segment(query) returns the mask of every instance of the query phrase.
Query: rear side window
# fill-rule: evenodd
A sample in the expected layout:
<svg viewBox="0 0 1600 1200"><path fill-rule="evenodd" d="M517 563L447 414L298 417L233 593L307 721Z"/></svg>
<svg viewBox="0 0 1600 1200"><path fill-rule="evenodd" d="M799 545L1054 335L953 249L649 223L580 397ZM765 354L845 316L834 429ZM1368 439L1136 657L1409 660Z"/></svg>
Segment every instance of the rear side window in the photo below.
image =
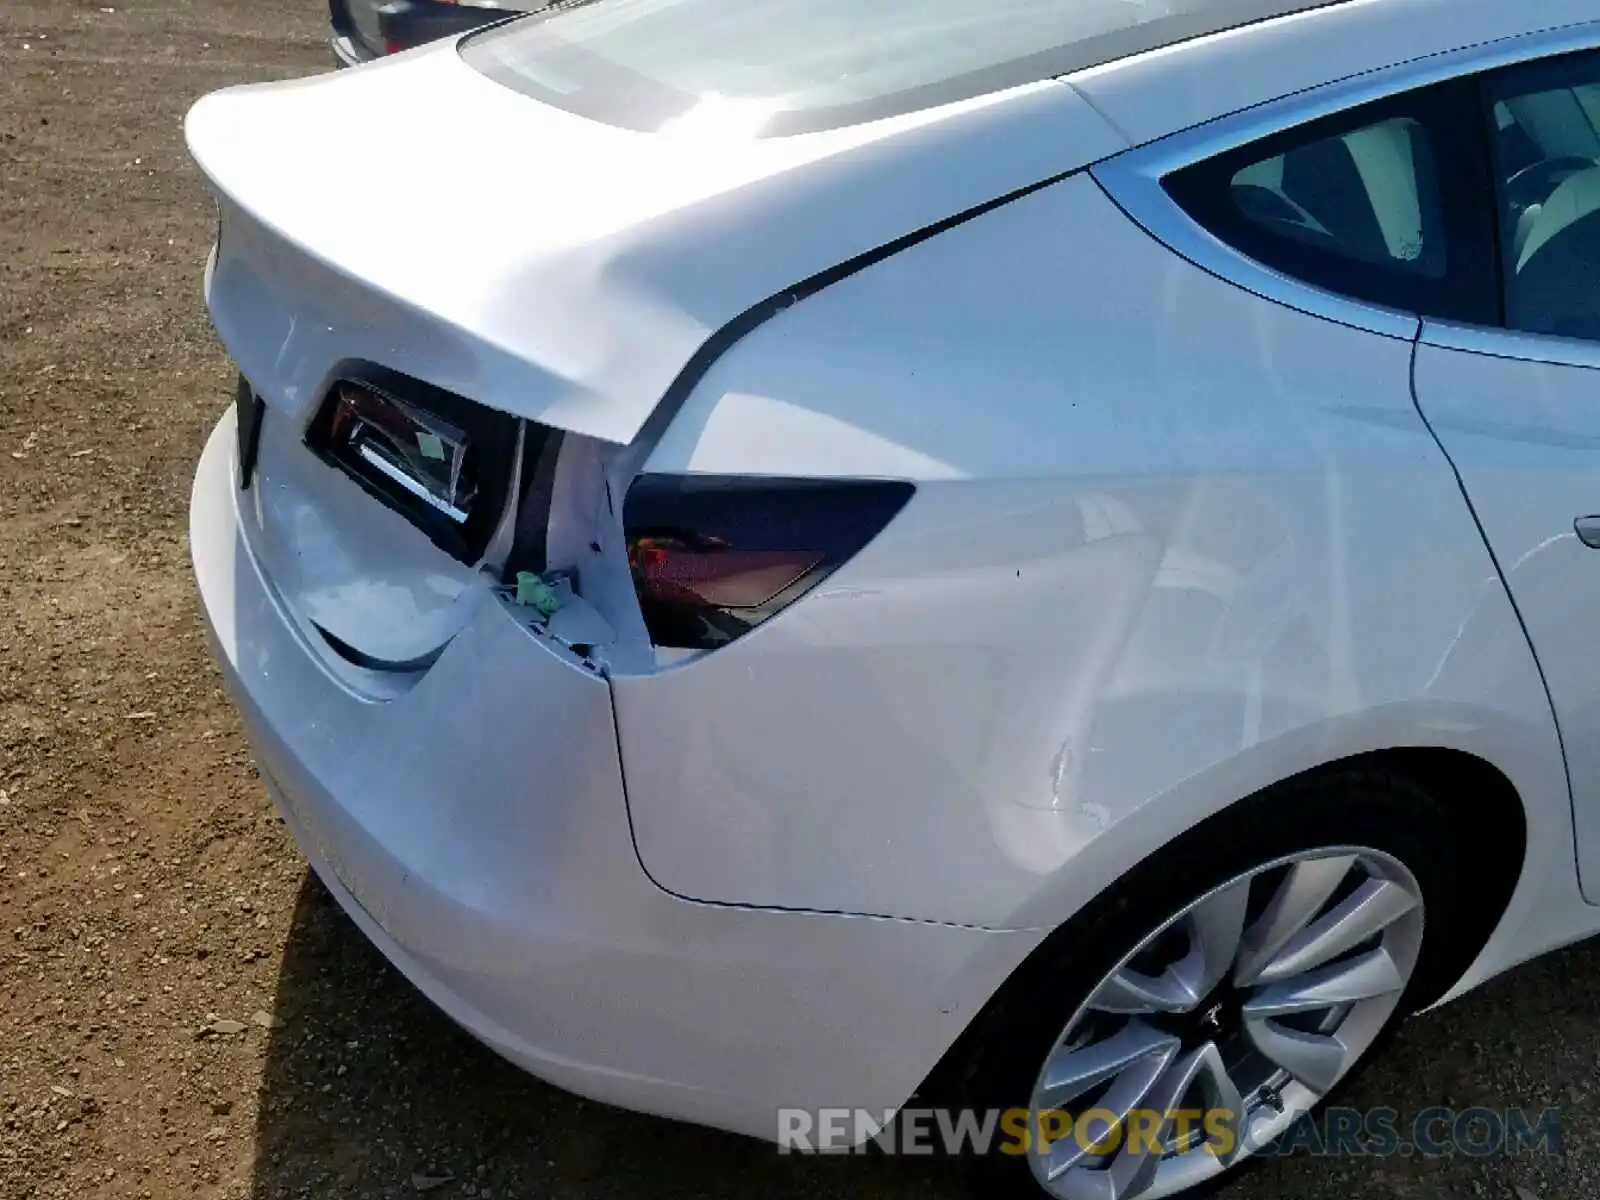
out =
<svg viewBox="0 0 1600 1200"><path fill-rule="evenodd" d="M1387 100L1281 133L1179 172L1164 181L1170 195L1212 234L1260 263L1310 284L1353 298L1408 312L1473 321L1495 320L1492 232L1466 202L1483 174L1481 148L1472 143L1477 104L1470 90L1446 86Z"/></svg>
<svg viewBox="0 0 1600 1200"><path fill-rule="evenodd" d="M1439 278L1445 273L1447 255L1435 164L1425 131L1411 118L1396 118L1307 142L1239 169L1230 179L1227 194L1237 218L1288 241L1367 264Z"/></svg>
<svg viewBox="0 0 1600 1200"><path fill-rule="evenodd" d="M1600 55L1589 53L1532 63L1503 72L1486 80L1486 113L1489 118L1504 271L1506 325L1519 331L1600 340Z"/></svg>

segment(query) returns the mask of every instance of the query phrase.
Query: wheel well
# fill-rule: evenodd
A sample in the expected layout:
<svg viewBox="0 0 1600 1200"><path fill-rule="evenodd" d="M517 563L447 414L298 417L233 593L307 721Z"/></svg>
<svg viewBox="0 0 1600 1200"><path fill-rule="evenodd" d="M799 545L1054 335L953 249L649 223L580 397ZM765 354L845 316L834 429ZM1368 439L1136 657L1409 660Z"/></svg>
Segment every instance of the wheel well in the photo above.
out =
<svg viewBox="0 0 1600 1200"><path fill-rule="evenodd" d="M1451 815L1466 873L1477 885L1465 890L1459 928L1427 979L1420 984L1419 1009L1433 1003L1458 981L1487 943L1506 908L1523 871L1527 842L1527 826L1524 805L1510 780L1495 766L1469 753L1446 749L1417 747L1376 752L1315 769L1319 772L1359 765L1381 766L1404 773Z"/></svg>
<svg viewBox="0 0 1600 1200"><path fill-rule="evenodd" d="M1323 775L1365 770L1402 775L1449 813L1462 855L1462 869L1476 886L1465 890L1459 921L1449 940L1432 958L1432 968L1417 984L1417 1011L1433 1004L1459 980L1488 941L1505 910L1522 873L1526 855L1527 825L1524 805L1510 780L1495 766L1469 753L1441 748L1414 747L1372 752L1324 763L1262 791L1276 791ZM957 1094L956 1074L972 1043L982 1037L986 1020L1004 994L1022 988L1047 966L1052 938L1041 944L1010 976L939 1061L918 1090L919 1096L937 1098ZM1257 792L1214 815L1186 834L1226 820L1234 807L1263 794ZM1170 850L1172 843L1155 854Z"/></svg>

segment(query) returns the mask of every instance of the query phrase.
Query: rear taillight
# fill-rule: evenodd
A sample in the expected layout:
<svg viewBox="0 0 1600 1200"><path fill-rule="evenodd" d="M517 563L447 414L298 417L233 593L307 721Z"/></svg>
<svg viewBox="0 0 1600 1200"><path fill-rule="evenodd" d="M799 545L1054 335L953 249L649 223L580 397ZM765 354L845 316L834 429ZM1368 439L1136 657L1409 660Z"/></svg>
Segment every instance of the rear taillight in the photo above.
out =
<svg viewBox="0 0 1600 1200"><path fill-rule="evenodd" d="M514 418L486 409L453 394L374 365L337 381L307 432L307 445L326 461L344 471L371 494L408 518L448 552L466 562L477 561L502 515L513 474L518 425Z"/></svg>
<svg viewBox="0 0 1600 1200"><path fill-rule="evenodd" d="M334 452L378 473L457 525L465 524L477 492L476 471L467 434L439 418L363 382L341 381L335 388L328 417L328 445Z"/></svg>
<svg viewBox="0 0 1600 1200"><path fill-rule="evenodd" d="M635 480L626 497L624 517L630 568L646 626L656 646L713 649L754 628L804 595L865 546L904 506L915 489L904 482L808 480L736 477L644 475Z"/></svg>

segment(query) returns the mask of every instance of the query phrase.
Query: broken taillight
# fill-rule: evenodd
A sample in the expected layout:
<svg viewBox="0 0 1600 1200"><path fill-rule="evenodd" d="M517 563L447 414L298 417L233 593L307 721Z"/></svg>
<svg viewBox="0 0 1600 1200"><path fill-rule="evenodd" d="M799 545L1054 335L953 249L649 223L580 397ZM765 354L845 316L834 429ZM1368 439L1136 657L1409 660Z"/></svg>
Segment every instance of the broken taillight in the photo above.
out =
<svg viewBox="0 0 1600 1200"><path fill-rule="evenodd" d="M902 509L914 490L908 482L842 481L715 476L643 475L636 480L626 496L624 519L631 573L647 629L657 646L702 649L723 645L765 621L807 593L862 548Z"/></svg>
<svg viewBox="0 0 1600 1200"><path fill-rule="evenodd" d="M327 427L328 446L336 453L356 459L457 525L467 521L476 492L476 473L469 461L469 440L462 430L366 383L346 380L336 385Z"/></svg>
<svg viewBox="0 0 1600 1200"><path fill-rule="evenodd" d="M459 396L381 368L370 367L337 381L307 432L307 445L326 461L344 471L373 496L408 518L448 552L467 563L477 561L501 517L514 472L517 422L509 416L485 409Z"/></svg>

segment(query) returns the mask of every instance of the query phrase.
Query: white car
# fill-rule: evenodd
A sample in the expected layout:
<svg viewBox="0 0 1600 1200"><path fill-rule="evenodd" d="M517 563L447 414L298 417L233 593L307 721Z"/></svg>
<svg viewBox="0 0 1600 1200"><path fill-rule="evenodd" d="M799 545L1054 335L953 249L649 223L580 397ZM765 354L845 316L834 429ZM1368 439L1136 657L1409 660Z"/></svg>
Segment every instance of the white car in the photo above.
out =
<svg viewBox="0 0 1600 1200"><path fill-rule="evenodd" d="M1597 0L1076 0L597 0L311 80L225 90L195 105L186 133L222 209L207 301L243 380L198 465L191 528L195 569L216 650L274 798L326 886L396 966L467 1030L530 1072L590 1097L763 1137L849 1143L905 1102L1027 1115L1028 1153L994 1156L1063 1200L1177 1195L1240 1164L1328 1094L1400 1019L1600 926L1600 679L1584 630L1600 610L1600 14Z"/></svg>

